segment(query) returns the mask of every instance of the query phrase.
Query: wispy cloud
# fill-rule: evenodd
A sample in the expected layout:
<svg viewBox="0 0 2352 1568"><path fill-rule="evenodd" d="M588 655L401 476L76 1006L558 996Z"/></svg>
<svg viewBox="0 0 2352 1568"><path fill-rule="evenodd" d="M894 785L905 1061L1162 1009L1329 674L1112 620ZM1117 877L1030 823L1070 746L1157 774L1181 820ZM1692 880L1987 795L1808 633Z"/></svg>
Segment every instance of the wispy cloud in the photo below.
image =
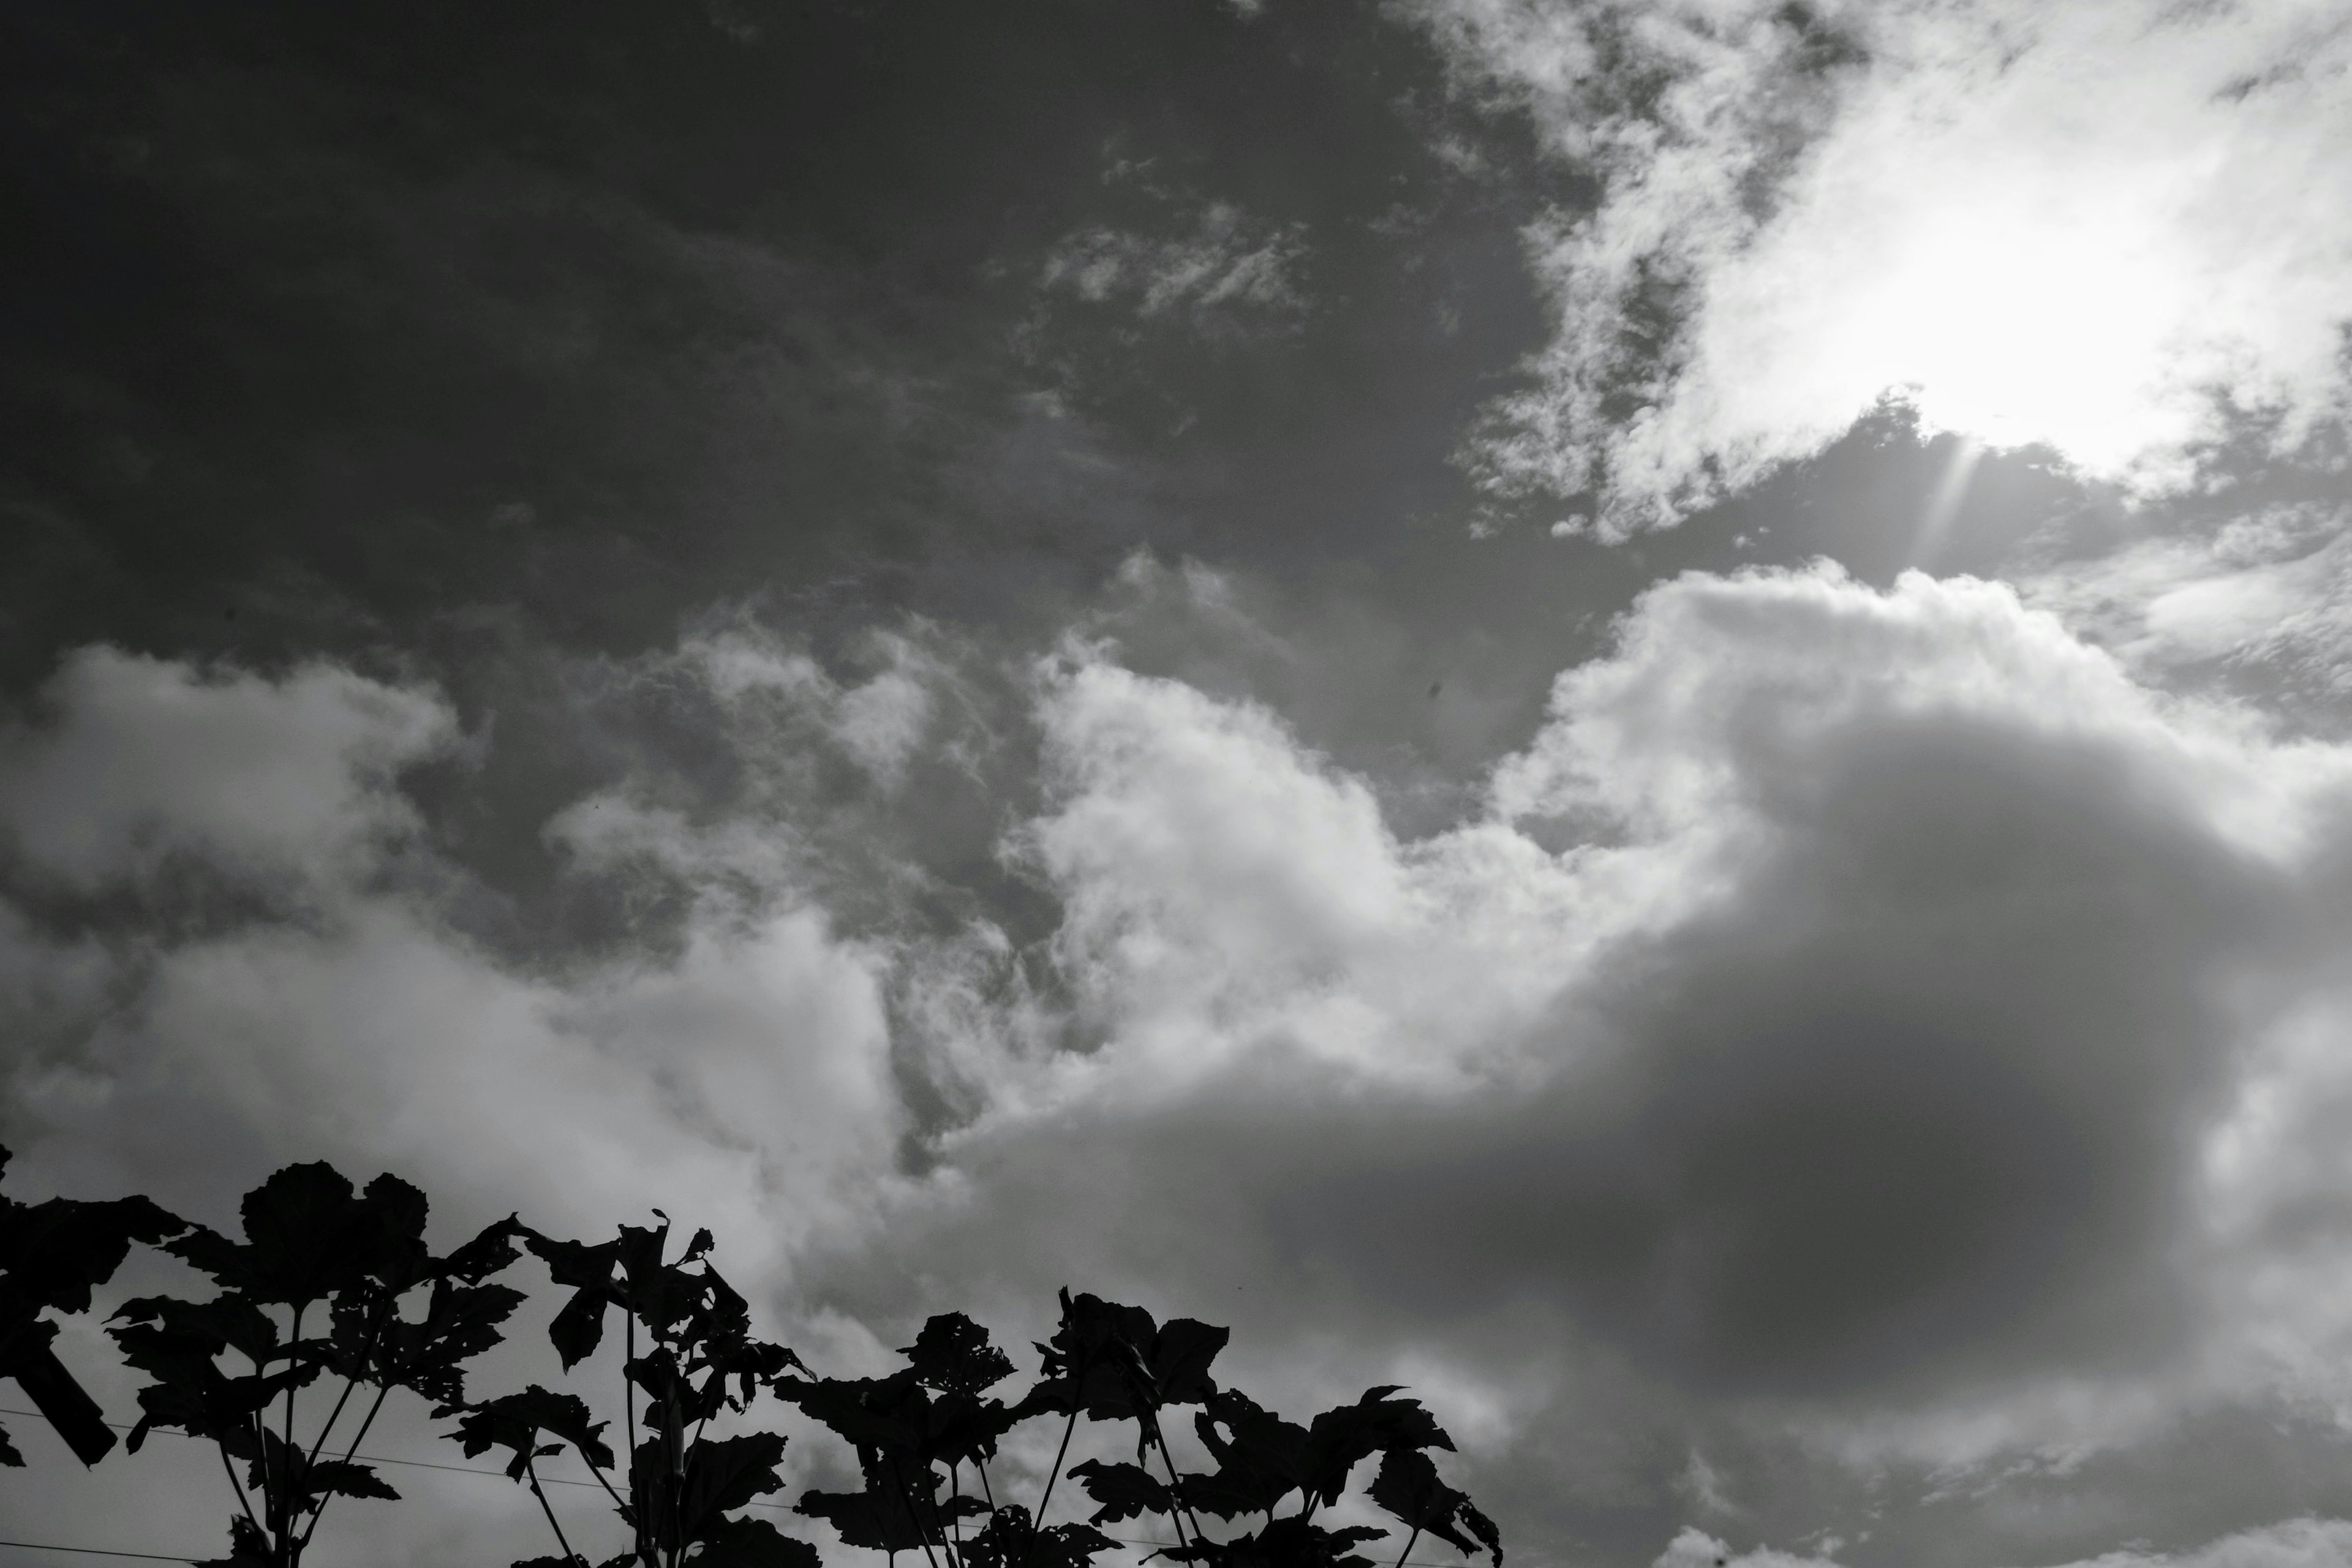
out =
<svg viewBox="0 0 2352 1568"><path fill-rule="evenodd" d="M1664 524L1820 447L1886 394L1912 398L1932 424L2000 444L2049 443L2086 473L2146 490L2178 485L2224 402L2279 411L2283 442L2340 407L2352 286L2352 33L2332 8L2287 1L2189 9L2137 0L2109 5L1688 4L1563 7L1525 0L1415 0L1471 87L1532 115L1557 154L1597 174L1602 194L1593 211L1558 213L1529 229L1529 258L1553 298L1554 338L1529 363L1532 386L1496 404L1469 458L1494 489L1587 496L1606 535Z"/></svg>
<svg viewBox="0 0 2352 1568"><path fill-rule="evenodd" d="M1276 317L1295 314L1307 304L1298 272L1307 247L1300 226L1274 226L1254 221L1231 203L1213 202L1202 207L1189 233L1169 238L1104 227L1091 227L1067 236L1049 253L1041 276L1045 286L1095 303L1123 300L1146 319L1181 315L1199 324L1238 310Z"/></svg>

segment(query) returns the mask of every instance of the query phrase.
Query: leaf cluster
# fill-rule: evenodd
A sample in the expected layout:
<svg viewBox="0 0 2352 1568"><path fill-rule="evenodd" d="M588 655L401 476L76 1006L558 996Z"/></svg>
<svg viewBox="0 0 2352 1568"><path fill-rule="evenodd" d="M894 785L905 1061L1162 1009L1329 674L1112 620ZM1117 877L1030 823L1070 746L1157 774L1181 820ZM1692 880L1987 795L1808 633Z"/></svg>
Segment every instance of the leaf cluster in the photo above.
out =
<svg viewBox="0 0 2352 1568"><path fill-rule="evenodd" d="M89 1310L93 1289L111 1279L134 1242L155 1244L187 1228L186 1224L141 1195L99 1203L54 1198L29 1205L0 1194L0 1378L12 1378L85 1466L94 1465L112 1449L116 1441L99 1407L54 1352L58 1326L47 1312L79 1313ZM0 1427L0 1465L21 1468L26 1461ZM10 1152L0 1146L0 1174L11 1161Z"/></svg>
<svg viewBox="0 0 2352 1568"><path fill-rule="evenodd" d="M630 1550L606 1561L605 1568L675 1568L688 1562L709 1568L815 1568L815 1551L761 1520L736 1517L734 1510L777 1489L785 1438L769 1432L713 1437L708 1425L723 1412L746 1413L761 1390L779 1386L788 1372L806 1370L789 1349L752 1338L747 1302L709 1263L712 1235L698 1230L677 1259L665 1260L670 1229L666 1217L658 1227L622 1226L612 1241L593 1245L524 1231L525 1245L546 1266L553 1284L572 1292L550 1326L550 1339L566 1373L594 1353L616 1309L624 1326L623 1391L630 1427L625 1473L604 1436L610 1422L592 1422L584 1402L536 1386L474 1405L450 1404L437 1414L461 1415L456 1435L471 1457L499 1447L509 1454L507 1474L531 1486L563 1548L563 1557L534 1560L536 1564L579 1563L536 1476L536 1460L572 1449L603 1485L631 1537Z"/></svg>
<svg viewBox="0 0 2352 1568"><path fill-rule="evenodd" d="M861 1492L805 1492L797 1511L830 1521L846 1544L891 1552L919 1549L936 1568L1077 1568L1118 1544L1097 1527L1159 1516L1178 1538L1156 1555L1218 1568L1370 1568L1353 1549L1387 1532L1372 1526L1326 1527L1314 1515L1339 1500L1360 1464L1377 1455L1382 1463L1370 1500L1410 1528L1407 1548L1424 1532L1468 1552L1483 1544L1500 1566L1500 1541L1490 1521L1439 1478L1425 1450L1454 1446L1426 1410L1394 1386L1378 1387L1298 1426L1218 1383L1211 1369L1230 1338L1227 1330L1182 1318L1160 1325L1146 1310L1064 1290L1056 1333L1039 1345L1040 1378L1011 1405L983 1396L1012 1367L980 1328L958 1313L933 1318L904 1354L909 1365L886 1378L790 1380L777 1391L856 1450L865 1484ZM1059 1416L1063 1437L1034 1515L1018 1504L997 1502L986 1468L1001 1437L1024 1420ZM1087 1459L1066 1469L1095 1507L1087 1523L1042 1524L1078 1421L1135 1424L1134 1462ZM1213 1468L1182 1473L1161 1425L1165 1412L1185 1406ZM962 1492L963 1467L973 1468L984 1502Z"/></svg>
<svg viewBox="0 0 2352 1568"><path fill-rule="evenodd" d="M390 1392L404 1388L440 1404L463 1399L462 1364L499 1341L499 1326L524 1298L488 1278L517 1259L515 1220L500 1220L445 1258L433 1255L424 1241L428 1202L418 1189L387 1173L359 1193L331 1166L316 1163L283 1168L243 1199L241 1240L196 1224L163 1242L163 1249L212 1279L217 1292L203 1301L160 1294L126 1302L110 1331L129 1366L151 1379L137 1395L142 1413L126 1447L136 1452L153 1429L171 1429L215 1444L236 1488L240 1514L232 1523L232 1563L251 1558L286 1566L298 1562L331 1498L397 1499L398 1493L353 1453ZM324 1380L342 1384L330 1414L305 1442L298 1427L298 1394ZM369 1407L341 1457L328 1453L338 1422L362 1391Z"/></svg>

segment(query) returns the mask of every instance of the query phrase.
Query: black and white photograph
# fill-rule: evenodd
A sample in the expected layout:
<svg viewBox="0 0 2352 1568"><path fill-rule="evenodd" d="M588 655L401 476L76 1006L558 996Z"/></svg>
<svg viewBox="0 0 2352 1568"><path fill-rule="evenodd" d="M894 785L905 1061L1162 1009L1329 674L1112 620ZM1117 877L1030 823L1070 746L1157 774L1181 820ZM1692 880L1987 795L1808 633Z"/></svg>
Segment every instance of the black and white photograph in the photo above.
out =
<svg viewBox="0 0 2352 1568"><path fill-rule="evenodd" d="M0 0L0 1568L2352 1568L2352 4L2309 0Z"/></svg>

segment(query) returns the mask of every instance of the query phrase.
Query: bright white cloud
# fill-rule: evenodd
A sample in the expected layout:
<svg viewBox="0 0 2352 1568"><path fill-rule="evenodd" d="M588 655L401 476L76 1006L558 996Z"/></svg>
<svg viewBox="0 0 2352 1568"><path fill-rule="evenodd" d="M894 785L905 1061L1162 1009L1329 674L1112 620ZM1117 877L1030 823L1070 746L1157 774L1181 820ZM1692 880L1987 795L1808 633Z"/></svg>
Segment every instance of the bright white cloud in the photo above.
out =
<svg viewBox="0 0 2352 1568"><path fill-rule="evenodd" d="M384 884L384 847L414 816L392 785L393 769L455 733L450 713L433 695L320 666L276 681L96 651L77 657L46 693L47 719L8 733L0 752L6 826L28 859L85 886L124 879L152 903L174 897L153 875L165 848L236 876L257 868L302 879L300 916L199 922L189 934L115 942L48 935L14 907L0 922L0 1005L17 1031L5 1064L12 1116L45 1159L111 1162L129 1180L217 1201L279 1160L320 1157L423 1175L463 1214L522 1206L550 1226L601 1229L656 1202L707 1219L732 1238L732 1260L749 1280L772 1276L812 1229L840 1221L889 1170L901 1124L876 957L835 940L823 915L787 899L712 901L690 922L674 956L610 960L559 979L516 971L455 932L426 895Z"/></svg>
<svg viewBox="0 0 2352 1568"><path fill-rule="evenodd" d="M384 840L414 827L414 814L386 784L398 768L419 762L455 740L453 717L431 693L373 682L331 665L310 665L277 682L233 670L197 676L184 665L95 647L70 656L42 693L55 727L15 725L0 731L0 815L20 855L43 871L88 891L145 869L175 851L201 858L234 873L299 879L349 870Z"/></svg>
<svg viewBox="0 0 2352 1568"><path fill-rule="evenodd" d="M2340 714L2343 698L2352 695L2352 514L2344 506L2305 502L2256 508L2214 530L2179 532L2135 542L2113 552L2055 564L2022 579L2024 592L2158 679L2179 679L2208 673L2256 679L2281 697L2314 699Z"/></svg>
<svg viewBox="0 0 2352 1568"><path fill-rule="evenodd" d="M1664 523L1827 443L1888 392L1909 395L1932 424L1999 444L2051 443L2089 474L2149 489L2180 481L2192 443L2216 430L2215 394L2283 413L2282 441L2340 407L2352 287L2352 35L2334 7L2294 0L2180 8L2148 0L2046 7L2010 0L1793 7L1751 0L1567 7L1538 0L1423 0L1409 8L1433 28L1471 82L1530 110L1559 152L1602 177L1600 207L1538 226L1532 255L1556 305L1556 337L1533 363L1537 386L1500 406L1474 454L1487 480L1504 489L1598 492L1604 533Z"/></svg>
<svg viewBox="0 0 2352 1568"><path fill-rule="evenodd" d="M932 718L895 758L917 780L943 746L950 678L880 658L866 682L840 680L759 638L695 640L647 686L726 714L746 785L697 804L642 780L574 806L560 830L591 873L643 856L694 895L671 948L545 974L499 962L453 932L427 896L383 884L376 845L407 833L393 773L454 726L436 699L348 677L317 721L316 675L208 681L182 666L144 668L137 702L64 685L5 747L12 826L65 822L79 865L157 899L171 889L129 846L145 837L205 861L317 865L305 911L117 944L74 934L20 900L0 921L11 1113L47 1163L222 1199L266 1163L303 1154L429 1172L457 1209L509 1206L585 1230L656 1199L718 1227L746 1282L792 1280L880 1322L919 1304L981 1309L1066 1279L1239 1321L1281 1359L1276 1385L1297 1402L1407 1376L1451 1412L1489 1474L1539 1455L1545 1500L1690 1492L1692 1432L1634 1433L1664 1468L1575 1446L1579 1432L1760 1408L1832 1463L1906 1457L1966 1475L1994 1458L2127 1443L2186 1408L2334 1386L2308 1376L2352 1341L2352 1262L2328 1223L2352 1117L2338 945L2352 930L2352 749L2282 738L2240 710L2163 695L2004 586L1912 575L1881 593L1824 570L1677 578L1640 600L1606 656L1561 675L1541 728L1494 773L1490 813L1419 840L1399 834L1369 784L1311 752L1269 710L1119 668L1107 647L1069 643L1032 678L1044 800L1006 851L1060 910L1051 951L1067 1001L990 982L1013 961L993 927L959 943L847 942L796 879L811 850L760 854L770 837L871 831L786 808L835 766L872 801L898 799L843 726L850 695L898 672L922 686ZM238 691L244 744L182 761L172 787L78 789L72 759L146 756L186 701ZM896 1175L907 1028L946 1033L968 1122L938 1137L929 1179ZM1737 1444L1708 1440L1702 1500L1754 1497ZM231 779L281 803L286 840L215 808Z"/></svg>
<svg viewBox="0 0 2352 1568"><path fill-rule="evenodd" d="M2066 1568L2343 1568L2352 1562L2352 1524L2339 1520L2301 1519L2236 1533L2195 1549L2176 1553L2118 1551L2071 1564Z"/></svg>
<svg viewBox="0 0 2352 1568"><path fill-rule="evenodd" d="M1496 1068L1590 948L1585 898L1531 843L1492 827L1471 827L1410 847L1394 839L1367 784L1303 754L1278 720L1256 706L1217 701L1178 681L1144 678L1084 654L1047 668L1042 696L1047 784L1059 804L1017 836L1017 854L1050 879L1063 904L1057 952L1085 1005L1113 1037L1112 1058L1163 1082L1189 1082L1263 1052L1294 1051L1372 1079L1436 1081Z"/></svg>
<svg viewBox="0 0 2352 1568"><path fill-rule="evenodd" d="M1304 305L1297 274L1307 247L1298 226L1276 226L1255 221L1228 203L1211 203L1202 208L1190 233L1177 238L1158 238L1097 226L1068 236L1048 256L1041 279L1045 285L1097 303L1115 299L1129 300L1146 319L1188 310L1196 321L1210 320L1217 310L1244 307L1263 312L1294 312Z"/></svg>
<svg viewBox="0 0 2352 1568"><path fill-rule="evenodd" d="M1652 1568L1837 1568L1828 1556L1801 1556L1765 1548L1737 1554L1727 1543L1693 1528L1685 1530L1656 1560Z"/></svg>

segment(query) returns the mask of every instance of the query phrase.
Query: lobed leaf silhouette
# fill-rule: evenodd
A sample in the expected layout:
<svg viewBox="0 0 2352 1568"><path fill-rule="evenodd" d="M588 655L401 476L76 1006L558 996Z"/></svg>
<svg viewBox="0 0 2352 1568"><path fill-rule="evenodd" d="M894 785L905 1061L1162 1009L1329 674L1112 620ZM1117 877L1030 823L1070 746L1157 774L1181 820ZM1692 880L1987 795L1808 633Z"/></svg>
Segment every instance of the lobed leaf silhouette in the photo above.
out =
<svg viewBox="0 0 2352 1568"><path fill-rule="evenodd" d="M387 1173L360 1191L329 1164L287 1165L246 1195L240 1206L242 1240L197 1226L184 1226L162 1247L213 1279L218 1294L199 1302L160 1294L125 1303L109 1330L129 1365L151 1380L137 1394L142 1415L127 1443L134 1451L157 1426L215 1442L234 1482L244 1466L230 1561L238 1561L248 1544L236 1530L255 1531L272 1568L296 1568L329 1502L336 1497L396 1500L398 1493L352 1455L391 1391L406 1388L446 1407L463 1402L463 1364L500 1340L499 1327L524 1298L487 1278L516 1259L514 1217L491 1224L447 1258L435 1258L424 1240L430 1205L421 1190ZM296 1438L299 1392L329 1376L342 1381L341 1394L306 1441ZM364 1412L341 1458L326 1457L330 1436L362 1389ZM422 1315L403 1310L424 1292ZM229 1356L243 1361L241 1372L222 1365Z"/></svg>
<svg viewBox="0 0 2352 1568"><path fill-rule="evenodd" d="M913 1345L901 1350L919 1383L937 1393L977 1396L1014 1372L1012 1361L993 1344L987 1331L961 1312L950 1312L929 1318Z"/></svg>
<svg viewBox="0 0 2352 1568"><path fill-rule="evenodd" d="M505 1469L510 1479L522 1479L532 1458L561 1452L561 1446L541 1446L541 1436L551 1436L571 1445L586 1462L609 1469L614 1462L613 1451L601 1436L610 1423L592 1421L587 1405L575 1395L553 1393L535 1384L519 1392L467 1406L456 1434L467 1458L478 1458L497 1447L514 1455ZM452 1412L445 1408L435 1413L445 1415Z"/></svg>
<svg viewBox="0 0 2352 1568"><path fill-rule="evenodd" d="M1167 1484L1138 1465L1090 1459L1071 1467L1067 1473L1081 1483L1089 1497L1100 1505L1090 1521L1093 1524L1116 1523L1148 1513L1167 1513L1171 1506L1171 1494Z"/></svg>
<svg viewBox="0 0 2352 1568"><path fill-rule="evenodd" d="M1396 1449L1386 1452L1369 1495L1374 1503L1412 1528L1415 1534L1429 1533L1467 1553L1475 1553L1482 1545L1492 1553L1494 1568L1500 1568L1502 1554L1499 1535L1494 1523L1473 1505L1466 1495L1444 1483L1425 1453L1416 1449Z"/></svg>
<svg viewBox="0 0 2352 1568"><path fill-rule="evenodd" d="M1016 1503L997 1508L983 1529L963 1545L962 1558L968 1568L1089 1568L1095 1556L1117 1549L1118 1543L1088 1525L1069 1523L1041 1529L1034 1527L1027 1510Z"/></svg>
<svg viewBox="0 0 2352 1568"><path fill-rule="evenodd" d="M778 1489L784 1437L769 1432L710 1437L705 1426L723 1411L745 1412L762 1389L806 1384L806 1368L789 1349L752 1338L748 1303L709 1264L713 1236L698 1229L676 1258L666 1258L670 1229L666 1215L657 1226L620 1226L613 1241L591 1245L519 1228L524 1246L547 1266L551 1282L572 1292L550 1325L549 1339L568 1373L602 1344L609 1311L619 1310L625 1340L619 1373L631 1441L625 1476L612 1477L615 1456L587 1424L587 1407L569 1395L557 1427L555 1396L538 1387L470 1406L455 1436L508 1447L516 1455L507 1472L539 1489L531 1461L555 1449L537 1446L541 1434L562 1435L594 1470L632 1538L632 1548L613 1563L663 1568L706 1561L803 1564L804 1547L761 1522L732 1519L729 1511ZM550 1525L562 1532L541 1493ZM636 1437L641 1400L644 1436Z"/></svg>
<svg viewBox="0 0 2352 1568"><path fill-rule="evenodd" d="M99 1407L54 1352L57 1326L44 1312L79 1313L89 1310L93 1289L113 1278L134 1242L157 1244L188 1226L144 1196L90 1203L55 1197L29 1206L0 1194L0 1378L11 1378L86 1467L94 1465L114 1448L116 1438ZM0 1427L0 1465L21 1468L25 1459ZM4 1175L12 1153L0 1146L0 1173Z"/></svg>
<svg viewBox="0 0 2352 1568"><path fill-rule="evenodd" d="M815 1548L807 1542L785 1535L768 1521L724 1520L704 1534L702 1546L697 1554L686 1561L696 1568L819 1568L821 1559Z"/></svg>

